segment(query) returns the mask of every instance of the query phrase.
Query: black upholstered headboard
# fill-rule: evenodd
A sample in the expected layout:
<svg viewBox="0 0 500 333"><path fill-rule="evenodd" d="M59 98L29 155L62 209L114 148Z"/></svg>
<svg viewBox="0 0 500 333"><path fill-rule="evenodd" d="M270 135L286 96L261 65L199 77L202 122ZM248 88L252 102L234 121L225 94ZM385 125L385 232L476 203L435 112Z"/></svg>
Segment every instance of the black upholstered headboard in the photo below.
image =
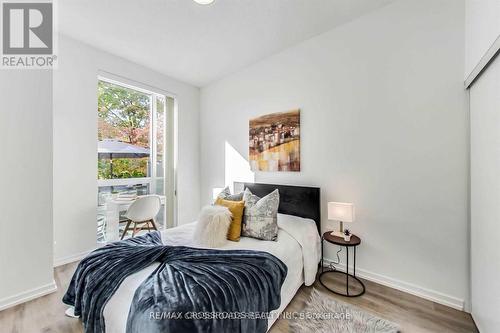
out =
<svg viewBox="0 0 500 333"><path fill-rule="evenodd" d="M278 212L284 214L293 215L305 218L309 218L315 221L319 234L321 235L320 197L320 188L314 187L309 187L285 185L264 184L258 183L243 183L244 188L248 188L254 194L260 197L262 197L277 189L279 190L280 198Z"/></svg>

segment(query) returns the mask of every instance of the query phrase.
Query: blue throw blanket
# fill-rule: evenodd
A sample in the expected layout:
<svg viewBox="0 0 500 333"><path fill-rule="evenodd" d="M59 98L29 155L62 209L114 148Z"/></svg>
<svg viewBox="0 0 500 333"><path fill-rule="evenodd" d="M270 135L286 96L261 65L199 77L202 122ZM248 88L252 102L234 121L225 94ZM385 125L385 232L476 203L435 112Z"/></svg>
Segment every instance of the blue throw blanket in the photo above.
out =
<svg viewBox="0 0 500 333"><path fill-rule="evenodd" d="M242 250L223 250L201 249L179 246L163 246L159 232L152 232L142 236L110 244L94 251L81 261L76 270L63 300L66 304L74 306L75 315L80 316L86 333L94 333L106 332L103 314L105 305L126 277L156 262L162 263L142 283L136 291L129 312L127 322L127 333L144 332L204 332L267 332L267 321L266 314L279 307L281 287L287 274L287 267L281 260L265 252Z"/></svg>

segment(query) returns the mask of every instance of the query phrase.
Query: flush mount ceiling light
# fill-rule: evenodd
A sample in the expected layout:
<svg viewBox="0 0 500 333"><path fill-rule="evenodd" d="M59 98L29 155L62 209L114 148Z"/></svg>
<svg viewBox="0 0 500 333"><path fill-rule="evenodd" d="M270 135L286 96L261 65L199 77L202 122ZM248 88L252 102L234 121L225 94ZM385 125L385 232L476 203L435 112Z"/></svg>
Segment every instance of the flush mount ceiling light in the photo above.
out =
<svg viewBox="0 0 500 333"><path fill-rule="evenodd" d="M193 0L197 3L201 5L208 5L214 2L214 0Z"/></svg>

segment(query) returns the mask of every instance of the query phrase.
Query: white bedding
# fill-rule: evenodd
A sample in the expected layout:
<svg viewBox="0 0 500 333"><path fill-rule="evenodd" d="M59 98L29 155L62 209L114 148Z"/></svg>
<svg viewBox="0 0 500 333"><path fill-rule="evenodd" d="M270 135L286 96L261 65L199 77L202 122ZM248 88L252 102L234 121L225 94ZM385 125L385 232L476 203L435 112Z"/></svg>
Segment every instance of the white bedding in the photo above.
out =
<svg viewBox="0 0 500 333"><path fill-rule="evenodd" d="M278 214L278 222L279 228L277 241L265 241L244 237L238 242L228 241L221 249L244 249L264 251L274 255L285 263L288 269L287 275L281 290L281 304L269 321L269 327L273 324L279 314L284 310L302 284L310 285L314 282L320 257L320 239L314 221L288 215ZM136 289L144 280L160 263L155 263L125 279L105 307L104 314L107 333L121 333L125 332L127 318L131 302ZM196 222L163 231L162 236L163 243L167 245L180 245L196 247L192 242L192 236Z"/></svg>

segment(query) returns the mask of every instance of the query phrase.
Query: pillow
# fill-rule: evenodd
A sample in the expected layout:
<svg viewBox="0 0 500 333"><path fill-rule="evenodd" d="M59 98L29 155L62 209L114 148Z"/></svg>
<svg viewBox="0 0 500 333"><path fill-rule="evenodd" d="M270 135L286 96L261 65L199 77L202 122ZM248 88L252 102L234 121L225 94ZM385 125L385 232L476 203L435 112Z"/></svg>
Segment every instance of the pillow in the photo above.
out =
<svg viewBox="0 0 500 333"><path fill-rule="evenodd" d="M304 282L307 287L314 283L318 269L318 263L321 259L321 239L317 229L316 222L312 219L278 213L277 218L279 229L283 230L293 237L301 246L304 269Z"/></svg>
<svg viewBox="0 0 500 333"><path fill-rule="evenodd" d="M227 207L210 205L202 208L193 235L194 243L200 246L211 247L221 247L227 242L226 238L229 227L231 223L231 213Z"/></svg>
<svg viewBox="0 0 500 333"><path fill-rule="evenodd" d="M238 241L240 240L242 224L243 213L245 206L244 201L235 201L225 200L219 197L215 200L215 205L224 206L228 208L232 215L232 221L229 228L227 235L227 239L233 241Z"/></svg>
<svg viewBox="0 0 500 333"><path fill-rule="evenodd" d="M234 201L242 201L243 199L243 192L241 192L237 194L231 194L229 187L225 187L219 194L217 198L220 198L225 200Z"/></svg>
<svg viewBox="0 0 500 333"><path fill-rule="evenodd" d="M277 216L279 201L279 191L277 189L262 198L252 194L250 190L246 187L243 197L245 204L242 232L242 236L252 237L263 240L269 240L276 241L278 233Z"/></svg>

